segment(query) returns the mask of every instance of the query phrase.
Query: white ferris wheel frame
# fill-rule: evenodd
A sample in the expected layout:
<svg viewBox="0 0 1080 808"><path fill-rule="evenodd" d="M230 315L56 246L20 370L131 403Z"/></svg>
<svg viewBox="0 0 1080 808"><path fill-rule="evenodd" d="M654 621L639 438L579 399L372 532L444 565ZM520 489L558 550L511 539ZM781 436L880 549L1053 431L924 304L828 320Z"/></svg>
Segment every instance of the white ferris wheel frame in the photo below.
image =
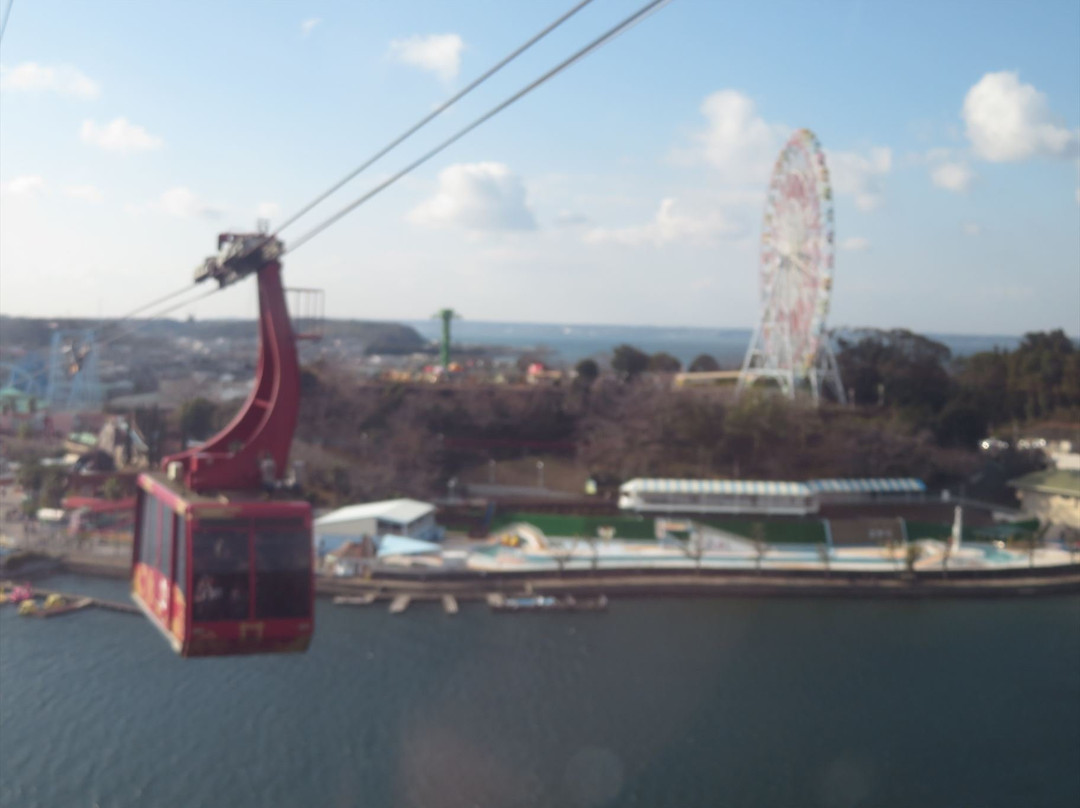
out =
<svg viewBox="0 0 1080 808"><path fill-rule="evenodd" d="M847 400L825 325L831 296L834 261L834 240L832 194L824 154L814 133L804 128L793 134L777 158L765 208L761 244L761 315L743 363L736 392L740 393L762 378L774 381L785 395L793 399L798 388L808 385L814 402L818 404L823 386L829 386L841 404Z"/></svg>

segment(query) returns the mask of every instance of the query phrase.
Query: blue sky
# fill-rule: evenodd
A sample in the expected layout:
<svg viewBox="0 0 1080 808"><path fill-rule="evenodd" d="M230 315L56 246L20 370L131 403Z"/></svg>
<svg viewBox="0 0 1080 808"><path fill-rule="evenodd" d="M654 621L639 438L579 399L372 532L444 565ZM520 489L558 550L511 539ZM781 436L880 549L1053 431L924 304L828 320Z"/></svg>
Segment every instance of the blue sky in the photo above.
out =
<svg viewBox="0 0 1080 808"><path fill-rule="evenodd" d="M475 320L750 327L758 312L758 235L771 164L791 130L811 127L826 149L836 200L837 261L830 324L910 328L935 332L1008 333L1059 327L1080 334L1080 4L1062 3L675 2L525 99L286 259L287 282L326 289L328 316L377 319L420 318L449 305ZM260 212L278 222L568 7L570 2L309 2L67 3L18 0L0 50L0 310L8 314L114 316L181 285L223 229L251 227ZM456 129L637 7L636 0L599 0L285 235L286 241ZM253 287L243 285L177 312L203 317L253 314Z"/></svg>

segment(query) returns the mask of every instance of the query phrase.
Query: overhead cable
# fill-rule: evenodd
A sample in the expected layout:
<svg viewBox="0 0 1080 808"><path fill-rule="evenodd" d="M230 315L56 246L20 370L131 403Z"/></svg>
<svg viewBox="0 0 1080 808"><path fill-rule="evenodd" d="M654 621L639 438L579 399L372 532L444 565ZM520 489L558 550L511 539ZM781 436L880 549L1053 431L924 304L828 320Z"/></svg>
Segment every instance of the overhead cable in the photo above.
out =
<svg viewBox="0 0 1080 808"><path fill-rule="evenodd" d="M14 0L8 0L7 8L2 21L0 21L0 42L2 42L3 36L10 18Z"/></svg>
<svg viewBox="0 0 1080 808"><path fill-rule="evenodd" d="M344 177L280 224L268 238L276 237L283 230L295 222L411 136L487 80L594 0L582 0L467 85L457 93L436 107L431 112L375 153Z"/></svg>
<svg viewBox="0 0 1080 808"><path fill-rule="evenodd" d="M365 170L486 81L519 56L592 2L594 0L581 0L575 5L483 73L412 126L399 135L345 176L287 219L260 242L260 246L278 236L284 229L297 221ZM109 325L115 325L187 291L191 285L182 288L156 299L125 314ZM9 0L8 13L10 17L10 6L13 0Z"/></svg>
<svg viewBox="0 0 1080 808"><path fill-rule="evenodd" d="M652 0L609 30L539 77L403 168L316 226L288 244L284 252L290 253L396 182L523 97L589 54L627 30L651 13L670 2L670 0Z"/></svg>

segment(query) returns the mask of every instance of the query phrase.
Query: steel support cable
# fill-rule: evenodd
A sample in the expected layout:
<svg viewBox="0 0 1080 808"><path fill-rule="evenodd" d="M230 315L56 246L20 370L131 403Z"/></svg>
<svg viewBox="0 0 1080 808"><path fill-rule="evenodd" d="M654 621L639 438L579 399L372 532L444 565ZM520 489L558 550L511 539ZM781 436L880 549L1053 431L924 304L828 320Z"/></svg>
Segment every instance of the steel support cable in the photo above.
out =
<svg viewBox="0 0 1080 808"><path fill-rule="evenodd" d="M324 201L365 170L483 83L594 0L582 0L467 85L457 93L436 107L431 112L371 156L352 171L283 222L267 237L267 241L277 236L284 230Z"/></svg>
<svg viewBox="0 0 1080 808"><path fill-rule="evenodd" d="M221 291L225 288L216 286L204 291L192 298L180 301L159 311L106 339L95 342L95 347L99 348L108 345L137 333L154 321L186 305L195 303ZM192 287L187 287L186 291L190 291ZM175 298L175 293L169 296Z"/></svg>
<svg viewBox="0 0 1080 808"><path fill-rule="evenodd" d="M588 5L595 0L581 0L579 2L471 82L461 90L438 106L427 115L371 156L359 166L291 216L262 241L262 245L279 235L281 231L295 222L380 159L449 108ZM142 312L169 300L189 290L191 285L186 286L149 302L130 311L110 323L108 327L114 327ZM13 0L9 0L8 11L3 23L5 27Z"/></svg>
<svg viewBox="0 0 1080 808"><path fill-rule="evenodd" d="M387 179L377 185L318 225L288 244L283 253L290 253L402 178L529 93L583 58L630 28L651 13L670 2L672 0L652 0L638 10L542 75L494 107Z"/></svg>
<svg viewBox="0 0 1080 808"><path fill-rule="evenodd" d="M103 347L136 334L146 327L153 321L160 318L185 305L194 303L220 291L222 287L214 287L190 299L179 302L156 313L147 318L136 323L105 339L93 339L93 349L98 350ZM50 369L46 368L30 376L32 381L48 374ZM174 293L160 300L176 297ZM112 327L115 323L109 323L104 327ZM190 291L191 287L187 287L184 291ZM144 308L148 308L153 304L148 304Z"/></svg>
<svg viewBox="0 0 1080 808"><path fill-rule="evenodd" d="M126 313L112 321L109 325L114 326L122 322L132 318L136 315L146 310L154 307L188 291L193 288L193 284L187 284L187 285L167 294L157 298Z"/></svg>
<svg viewBox="0 0 1080 808"><path fill-rule="evenodd" d="M2 42L3 36L10 18L14 0L8 0L6 11L0 24L0 42Z"/></svg>

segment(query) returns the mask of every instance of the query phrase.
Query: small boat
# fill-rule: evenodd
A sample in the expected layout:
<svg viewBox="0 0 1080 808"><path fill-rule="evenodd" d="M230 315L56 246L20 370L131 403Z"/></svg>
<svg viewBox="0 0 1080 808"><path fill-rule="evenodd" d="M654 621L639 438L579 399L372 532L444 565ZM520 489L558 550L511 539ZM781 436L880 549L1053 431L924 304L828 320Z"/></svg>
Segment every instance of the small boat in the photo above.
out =
<svg viewBox="0 0 1080 808"><path fill-rule="evenodd" d="M0 590L0 604L13 603L19 603L33 598L33 589L27 584L19 584L13 585L5 584Z"/></svg>
<svg viewBox="0 0 1080 808"><path fill-rule="evenodd" d="M92 598L68 598L56 593L52 593L46 597L43 605L39 606L35 598L24 599L20 604L18 614L22 616L45 618L61 615L80 610L92 604Z"/></svg>
<svg viewBox="0 0 1080 808"><path fill-rule="evenodd" d="M601 595L593 597L576 597L572 595L559 596L545 595L528 595L530 596L506 597L489 603L494 612L524 612L541 611L574 612L604 611L607 607L608 601L606 595Z"/></svg>

